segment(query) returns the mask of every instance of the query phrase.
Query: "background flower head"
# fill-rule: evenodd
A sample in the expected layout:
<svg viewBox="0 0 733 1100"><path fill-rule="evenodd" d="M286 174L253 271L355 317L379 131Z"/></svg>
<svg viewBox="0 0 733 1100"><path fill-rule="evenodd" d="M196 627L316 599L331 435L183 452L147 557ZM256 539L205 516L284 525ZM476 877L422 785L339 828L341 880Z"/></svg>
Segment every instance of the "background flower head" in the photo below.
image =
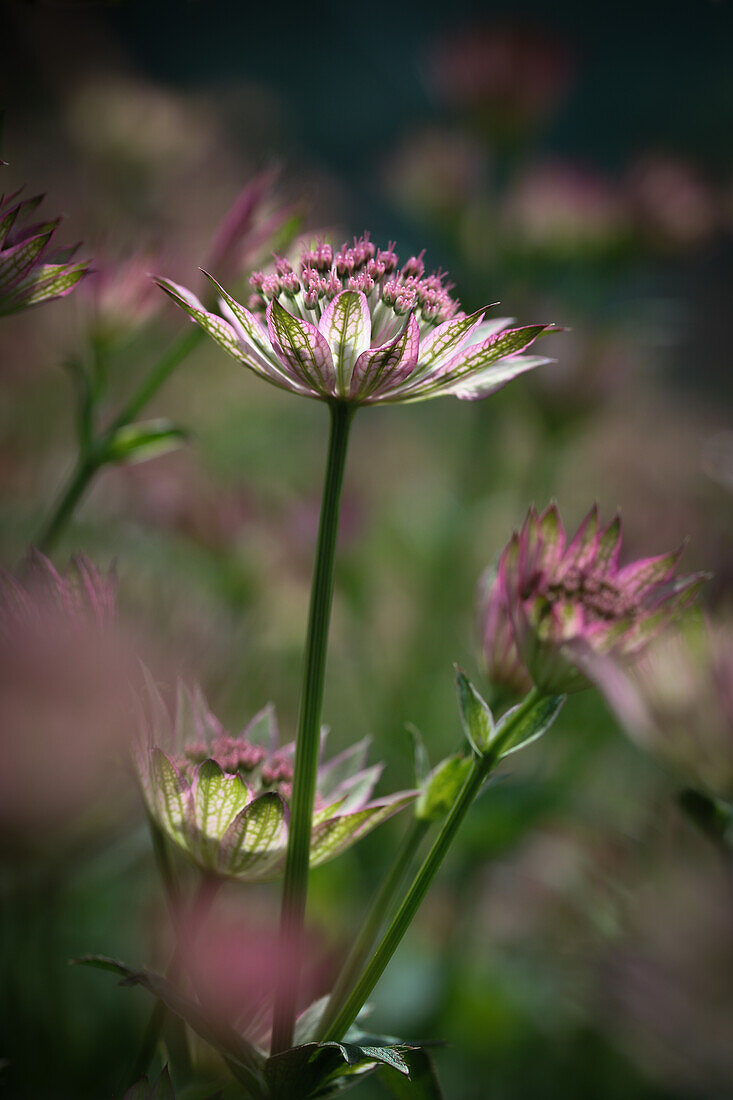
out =
<svg viewBox="0 0 733 1100"><path fill-rule="evenodd" d="M515 688L521 685L524 670L539 688L550 693L577 690L588 683L581 669L589 654L608 654L625 659L641 651L655 633L693 599L706 575L676 576L680 550L620 566L622 535L619 517L602 529L596 506L592 508L571 540L567 539L557 507L553 503L540 515L531 507L520 533L515 533L499 559L495 579L482 597L483 647L491 678Z"/></svg>

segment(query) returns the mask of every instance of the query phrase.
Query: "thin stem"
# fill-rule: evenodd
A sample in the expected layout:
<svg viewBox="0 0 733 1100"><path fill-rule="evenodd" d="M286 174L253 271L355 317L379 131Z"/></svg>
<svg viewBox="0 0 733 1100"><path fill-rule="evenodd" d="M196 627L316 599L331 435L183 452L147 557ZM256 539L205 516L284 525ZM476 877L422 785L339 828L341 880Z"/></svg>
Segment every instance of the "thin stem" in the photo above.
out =
<svg viewBox="0 0 733 1100"><path fill-rule="evenodd" d="M405 836L390 870L383 882L372 904L371 908L345 961L329 999L319 1026L319 1033L327 1032L331 1024L337 1017L347 998L349 991L359 976L369 953L385 921L396 894L430 825L428 820L413 817L412 823Z"/></svg>
<svg viewBox="0 0 733 1100"><path fill-rule="evenodd" d="M148 815L148 820L156 863L163 886L175 939L173 951L165 973L167 978L175 983L180 975L183 959L183 949L180 926L180 890L172 865L166 839L152 816ZM146 1025L140 1049L131 1073L132 1084L140 1080L147 1070L169 1016L167 1008L162 1001L157 1000L152 1009ZM202 875L189 909L190 916L189 943L194 943L210 910L221 883L211 875ZM171 1020L170 1024L176 1033L173 1037L179 1060L188 1063L189 1057L183 1021Z"/></svg>
<svg viewBox="0 0 733 1100"><path fill-rule="evenodd" d="M62 532L68 523L77 505L86 491L91 480L99 465L89 458L80 455L78 461L41 533L36 540L36 547L46 554L53 548Z"/></svg>
<svg viewBox="0 0 733 1100"><path fill-rule="evenodd" d="M467 813L496 762L503 746L509 742L513 731L537 701L539 694L536 689L532 689L515 711L502 733L502 743L483 756L474 758L471 770L439 833L385 934L358 982L336 1018L321 1036L321 1041L338 1041L348 1031L397 949L416 914Z"/></svg>
<svg viewBox="0 0 733 1100"><path fill-rule="evenodd" d="M323 491L306 641L300 709L297 732L288 844L282 900L280 932L282 941L289 949L301 942L306 907L313 809L314 805L320 740L320 726L328 635L333 589L335 552L338 530L340 503L349 433L354 407L335 401L330 407L331 419L329 447ZM281 983L276 995L273 1029L272 1054L290 1048L293 1035L299 978L296 965L287 980Z"/></svg>
<svg viewBox="0 0 733 1100"><path fill-rule="evenodd" d="M190 330L183 333L163 354L144 379L136 392L113 421L108 431L110 434L134 420L177 367L204 338L204 332L197 326L192 325Z"/></svg>
<svg viewBox="0 0 733 1100"><path fill-rule="evenodd" d="M105 448L115 432L135 419L173 371L203 338L203 333L197 326L191 331L185 332L161 357L146 376L136 392L109 426L94 439L89 428L89 438L51 514L36 541L38 548L44 552L50 551L55 545L71 518L75 509L96 473L104 464ZM91 409L84 412L86 418L91 418Z"/></svg>

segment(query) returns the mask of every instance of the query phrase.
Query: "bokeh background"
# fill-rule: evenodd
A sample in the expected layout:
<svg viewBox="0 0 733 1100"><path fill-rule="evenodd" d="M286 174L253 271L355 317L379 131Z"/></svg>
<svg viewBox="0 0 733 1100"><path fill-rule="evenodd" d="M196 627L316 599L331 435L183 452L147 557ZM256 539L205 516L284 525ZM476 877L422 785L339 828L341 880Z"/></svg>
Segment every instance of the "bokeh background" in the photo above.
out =
<svg viewBox="0 0 733 1100"><path fill-rule="evenodd" d="M421 730L435 760L458 740L451 662L458 661L486 690L474 625L475 585L530 504L557 499L570 526L598 499L606 515L622 508L629 555L659 552L689 537L685 565L714 573L705 601L718 617L728 617L733 585L733 477L729 321L733 260L731 5L724 0L590 4L405 2L385 8L337 4L252 6L222 0L4 4L4 189L45 190L47 213L65 212L65 240L81 240L97 271L71 298L4 321L0 342L0 556L10 568L36 537L74 458L74 426L68 361L91 356L102 332L110 355L108 408L113 410L186 322L163 296L115 273L158 271L194 287L213 232L242 185L269 171L262 221L277 211L289 231L330 230L341 240L364 230L449 270L466 310L499 300L501 313L568 326L552 343L557 362L479 404L452 400L361 413L356 422L347 475L324 713L336 748L371 733L374 758L386 760L385 790L411 784L410 721ZM395 1035L445 1040L435 1057L447 1097L679 1100L733 1096L733 914L730 870L675 806L680 780L626 740L599 697L573 697L553 733L522 755L477 804L418 920L374 996L374 1025ZM236 729L270 699L287 734L293 730L327 426L325 409L262 385L211 346L200 345L156 397L152 410L190 428L191 442L172 454L102 472L53 555L59 565L80 549L104 566L116 559L122 609L169 687L179 673L202 684L221 720ZM161 901L142 817L121 769L113 775L120 797L47 829L12 830L3 846L1 1096L74 1098L119 1096L149 1008L142 992L116 989L110 976L68 968L67 959L94 950L139 963L160 963ZM352 934L405 823L397 818L313 878L309 916L326 958L337 958ZM225 904L262 918L276 909L276 890L231 890ZM388 1095L381 1085L367 1083L363 1097Z"/></svg>

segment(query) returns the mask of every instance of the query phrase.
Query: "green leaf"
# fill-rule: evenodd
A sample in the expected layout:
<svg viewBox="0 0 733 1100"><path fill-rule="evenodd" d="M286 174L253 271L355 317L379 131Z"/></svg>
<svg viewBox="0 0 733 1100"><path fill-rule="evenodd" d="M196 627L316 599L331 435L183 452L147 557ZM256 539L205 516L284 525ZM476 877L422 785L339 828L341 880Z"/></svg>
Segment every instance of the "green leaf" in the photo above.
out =
<svg viewBox="0 0 733 1100"><path fill-rule="evenodd" d="M423 1048L418 1048L406 1052L405 1056L409 1069L409 1080L391 1073L380 1072L380 1079L394 1096L408 1100L444 1100L444 1095L440 1085L432 1059L428 1051Z"/></svg>
<svg viewBox="0 0 733 1100"><path fill-rule="evenodd" d="M424 785L429 773L429 759L422 735L418 728L413 723L409 723L405 726L412 741L413 750L414 768L416 782L416 786L421 787Z"/></svg>
<svg viewBox="0 0 733 1100"><path fill-rule="evenodd" d="M233 1070L237 1069L239 1079L258 1089L262 1082L261 1072L264 1065L264 1059L260 1052L232 1028L221 1022L213 1023L199 1004L190 998L168 979L152 971L144 969L136 970L117 960L104 956L85 956L71 961L76 965L83 965L112 972L122 978L121 985L129 986L140 985L165 1005L168 1009L187 1023L201 1038L226 1058Z"/></svg>
<svg viewBox="0 0 733 1100"><path fill-rule="evenodd" d="M456 667L456 682L460 714L464 732L475 753L479 756L483 756L491 744L494 734L495 726L494 721L490 708L462 671Z"/></svg>
<svg viewBox="0 0 733 1100"><path fill-rule="evenodd" d="M189 438L190 434L184 429L175 425L169 420L163 418L122 426L115 431L105 445L102 456L103 462L137 462L144 461L177 448Z"/></svg>
<svg viewBox="0 0 733 1100"><path fill-rule="evenodd" d="M502 718L496 728L493 744L498 750L498 758L500 759L525 747L539 738L551 727L561 710L566 698L565 694L564 695L540 696L519 722L515 725L512 717L522 704L509 710ZM508 740L504 741L509 729Z"/></svg>
<svg viewBox="0 0 733 1100"><path fill-rule="evenodd" d="M326 1096L357 1082L365 1074L381 1064L395 1070L404 1075L409 1073L406 1053L410 1048L400 1044L383 1041L377 1036L364 1036L364 1042L348 1042L306 1043L271 1057L265 1065L265 1077L273 1100L305 1100L310 1097Z"/></svg>
<svg viewBox="0 0 733 1100"><path fill-rule="evenodd" d="M432 821L443 816L450 810L472 767L471 757L457 754L445 759L436 766L424 782L422 790L415 807L415 816L423 820Z"/></svg>

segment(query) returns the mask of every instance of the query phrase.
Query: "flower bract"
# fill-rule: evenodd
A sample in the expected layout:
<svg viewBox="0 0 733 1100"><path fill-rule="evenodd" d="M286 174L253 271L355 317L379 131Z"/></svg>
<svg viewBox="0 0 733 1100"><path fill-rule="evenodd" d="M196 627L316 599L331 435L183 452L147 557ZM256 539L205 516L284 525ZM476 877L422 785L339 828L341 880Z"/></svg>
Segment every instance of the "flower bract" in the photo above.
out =
<svg viewBox="0 0 733 1100"><path fill-rule="evenodd" d="M164 832L204 870L226 877L253 882L274 880L283 873L288 839L289 806L293 781L294 743L280 745L274 708L266 706L237 736L227 733L209 709L201 693L180 686L175 716L172 722L158 692L151 686L138 755L138 770L147 807ZM312 867L331 859L416 798L418 791L406 791L374 799L370 797L382 771L381 765L365 766L369 741L362 741L319 766L312 830L310 861Z"/></svg>
<svg viewBox="0 0 733 1100"><path fill-rule="evenodd" d="M38 304L67 295L87 272L88 262L71 262L78 246L56 250L51 247L52 239L61 220L59 217L41 223L25 224L25 219L35 211L43 199L42 195L19 200L16 192L0 199L0 315L11 314Z"/></svg>
<svg viewBox="0 0 733 1100"><path fill-rule="evenodd" d="M553 327L542 324L507 329L508 319L485 320L485 308L466 316L441 273L426 274L423 256L412 256L401 266L392 245L380 250L365 235L339 250L324 241L304 250L295 264L278 257L275 274L256 273L249 279L254 291L247 308L211 279L219 297L221 315L208 311L191 292L167 279L157 279L162 289L229 354L273 385L307 397L363 404L412 402L448 393L467 400L485 397L522 373L549 361L545 357L523 354L536 338Z"/></svg>

